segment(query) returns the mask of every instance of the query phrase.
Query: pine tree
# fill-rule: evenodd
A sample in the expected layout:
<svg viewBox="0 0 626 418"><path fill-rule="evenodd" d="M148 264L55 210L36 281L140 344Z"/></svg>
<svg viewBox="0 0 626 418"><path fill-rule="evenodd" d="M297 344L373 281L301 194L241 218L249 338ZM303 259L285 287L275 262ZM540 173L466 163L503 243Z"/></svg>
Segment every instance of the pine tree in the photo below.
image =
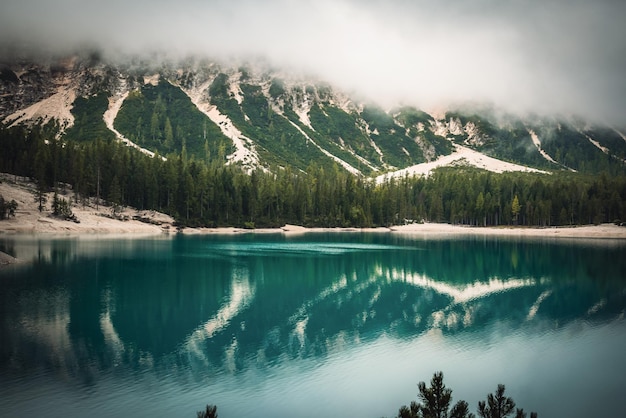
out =
<svg viewBox="0 0 626 418"><path fill-rule="evenodd" d="M112 211L114 216L117 216L121 210L122 195L118 177L117 175L114 175L109 188L109 192L108 199L112 206Z"/></svg>
<svg viewBox="0 0 626 418"><path fill-rule="evenodd" d="M156 142L157 134L159 131L159 116L155 109L151 117L151 123L150 125L152 140Z"/></svg>
<svg viewBox="0 0 626 418"><path fill-rule="evenodd" d="M510 415L513 411L515 407L515 403L513 399L504 395L505 387L503 384L498 384L495 394L488 394L487 398L487 402L483 401L479 401L478 408L478 413L481 418L504 418Z"/></svg>
<svg viewBox="0 0 626 418"><path fill-rule="evenodd" d="M167 117L165 123L164 131L165 141L164 145L166 149L171 151L174 150L174 138L172 126L169 117Z"/></svg>
<svg viewBox="0 0 626 418"><path fill-rule="evenodd" d="M469 410L468 404L464 401L459 401L449 412L449 408L452 398L452 390L446 387L443 381L443 372L436 372L431 380L430 388L426 386L426 382L419 382L418 386L419 390L418 397L421 403L412 402L410 407L404 406L400 408L398 418L471 418L475 417Z"/></svg>
<svg viewBox="0 0 626 418"><path fill-rule="evenodd" d="M197 417L200 418L217 418L218 416L217 411L217 407L214 405L207 405L205 411L198 411L197 413Z"/></svg>
<svg viewBox="0 0 626 418"><path fill-rule="evenodd" d="M515 195L511 204L511 215L512 215L515 222L517 224L519 214L521 210L521 206L517 195Z"/></svg>
<svg viewBox="0 0 626 418"><path fill-rule="evenodd" d="M208 140L205 139L204 144L204 151L205 163L208 165L210 162L211 156L211 152L209 147Z"/></svg>
<svg viewBox="0 0 626 418"><path fill-rule="evenodd" d="M38 208L39 212L44 212L42 211L46 209L45 205L47 201L47 193L46 195L47 190L45 186L44 185L43 181L39 181L38 180L36 189L34 193L34 201L38 203Z"/></svg>
<svg viewBox="0 0 626 418"><path fill-rule="evenodd" d="M484 215L485 211L485 200L482 190L478 195L475 206L477 218L479 218L483 226L486 226L486 220ZM478 221L478 219L475 220Z"/></svg>

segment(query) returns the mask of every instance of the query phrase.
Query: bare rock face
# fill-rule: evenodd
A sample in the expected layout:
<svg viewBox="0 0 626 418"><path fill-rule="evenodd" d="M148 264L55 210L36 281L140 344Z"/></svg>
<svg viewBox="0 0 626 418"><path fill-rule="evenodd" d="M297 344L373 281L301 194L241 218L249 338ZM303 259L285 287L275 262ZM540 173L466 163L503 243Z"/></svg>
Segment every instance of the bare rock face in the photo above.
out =
<svg viewBox="0 0 626 418"><path fill-rule="evenodd" d="M449 129L450 134L458 136L463 135L464 132L462 124L459 118L450 118L448 126L448 131Z"/></svg>
<svg viewBox="0 0 626 418"><path fill-rule="evenodd" d="M7 116L18 110L29 106L48 97L54 93L55 89L55 84L49 70L30 63L19 63L16 65L6 65L0 72L2 81L0 84L0 118L4 119Z"/></svg>
<svg viewBox="0 0 626 418"><path fill-rule="evenodd" d="M436 159L437 155L436 151L433 145L427 141L421 136L418 136L414 139L422 151L424 155L425 160L428 162L432 161Z"/></svg>
<svg viewBox="0 0 626 418"><path fill-rule="evenodd" d="M17 60L0 66L0 121L10 124L17 120L24 121L19 112L59 94L63 95L65 99L53 100L52 104L57 107L62 106L58 101L65 102L71 99L66 105L70 108L75 97L85 97L93 94L98 91L114 91L120 83L118 71L111 67L103 64L94 64L92 60L77 56L71 56L42 62L28 59ZM61 119L55 117L55 109L43 109L39 112L32 108L30 117L45 122L52 118ZM45 112L52 113L51 117L44 117ZM69 113L69 109L65 109L65 113Z"/></svg>
<svg viewBox="0 0 626 418"><path fill-rule="evenodd" d="M464 127L464 131L467 136L466 144L474 146L483 146L487 138L481 131L473 122L468 122Z"/></svg>

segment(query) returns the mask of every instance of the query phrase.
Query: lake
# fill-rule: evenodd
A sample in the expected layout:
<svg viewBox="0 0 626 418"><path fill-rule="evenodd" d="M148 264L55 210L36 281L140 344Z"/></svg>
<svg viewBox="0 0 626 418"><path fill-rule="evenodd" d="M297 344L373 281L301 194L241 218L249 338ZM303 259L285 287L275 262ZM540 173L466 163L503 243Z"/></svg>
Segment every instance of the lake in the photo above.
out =
<svg viewBox="0 0 626 418"><path fill-rule="evenodd" d="M256 234L163 237L146 239L0 237L0 250L30 262L0 269L0 415L4 417L36 416L83 417L155 416L192 417L208 403L217 404L219 417L394 417L399 407L416 399L418 381L429 381L435 371L444 371L444 383L453 390L453 402L464 398L472 409L502 382L517 405L542 417L621 417L626 383L626 242L617 240L573 240L467 237L436 238L385 233L313 233L300 235Z"/></svg>

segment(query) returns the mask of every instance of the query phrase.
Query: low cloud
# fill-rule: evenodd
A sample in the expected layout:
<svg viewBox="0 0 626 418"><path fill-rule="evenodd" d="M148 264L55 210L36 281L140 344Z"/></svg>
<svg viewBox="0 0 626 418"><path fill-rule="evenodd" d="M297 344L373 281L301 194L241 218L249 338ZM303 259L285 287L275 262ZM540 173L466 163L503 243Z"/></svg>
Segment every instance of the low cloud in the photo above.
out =
<svg viewBox="0 0 626 418"><path fill-rule="evenodd" d="M239 0L121 1L97 2L89 0L9 0L0 14L0 38L15 45L35 45L44 50L65 52L80 46L97 46L109 54L141 53L151 51L181 54L199 54L218 58L262 56L275 65L313 74L320 78L388 105L400 102L430 109L446 106L452 103L485 102L514 111L523 112L575 114L624 125L626 113L626 27L622 21L626 13L626 3L622 1L545 0L535 2L531 0L419 0L415 1L393 0L269 0L265 1Z"/></svg>

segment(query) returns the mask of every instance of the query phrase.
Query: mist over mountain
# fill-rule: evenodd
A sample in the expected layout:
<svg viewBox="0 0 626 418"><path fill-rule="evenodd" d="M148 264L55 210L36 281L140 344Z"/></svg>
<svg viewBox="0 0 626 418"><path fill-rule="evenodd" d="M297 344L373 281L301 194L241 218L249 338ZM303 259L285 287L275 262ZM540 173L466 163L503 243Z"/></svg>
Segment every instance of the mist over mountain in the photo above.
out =
<svg viewBox="0 0 626 418"><path fill-rule="evenodd" d="M63 0L52 3L40 0L10 1L4 3L0 23L0 38L6 41L5 54L31 48L48 53L66 54L80 47L98 48L109 59L138 53L153 58L156 51L174 59L190 55L217 59L262 57L274 66L292 72L310 74L343 90L359 94L386 108L404 104L432 112L467 103L486 103L496 108L519 114L578 115L587 120L622 125L626 100L626 29L621 21L626 12L624 2L608 0L594 2L551 0L535 4L524 1L500 2L494 0L448 1L421 0L365 1L301 1L271 0L262 3L244 0L180 1L174 5L164 1L106 2Z"/></svg>
<svg viewBox="0 0 626 418"><path fill-rule="evenodd" d="M357 94L350 94L324 81L277 68L264 60L237 60L219 61L190 57L176 60L163 55L126 57L123 61L110 59L99 50L87 50L73 55L41 57L16 57L3 66L0 117L5 126L53 124L57 135L69 140L119 139L148 153L166 154L185 152L199 159L216 159L250 169L258 167L291 166L305 171L311 163L325 165L336 164L354 174L377 175L438 161L442 156L451 155L452 163L458 160L495 171L515 171L557 169L592 171L622 166L626 157L626 143L622 129L591 124L583 119L539 116L521 118L492 106L461 106L430 114L412 106L384 107ZM470 149L504 161L488 161L478 164Z"/></svg>
<svg viewBox="0 0 626 418"><path fill-rule="evenodd" d="M399 104L389 107L310 75L279 67L264 59L206 59L193 56L174 58L166 53L119 56L115 60L98 49L85 49L74 54L44 56L23 51L3 64L0 75L0 119L5 127L46 125L57 137L81 142L99 139L118 139L151 155L186 154L197 159L239 165L248 170L289 166L305 172L311 164L329 167L336 165L351 173L366 176L401 175L415 173L427 174L438 165L470 165L496 172L569 170L593 173L601 171L622 172L626 158L626 129L613 125L593 123L581 117L534 114L523 117L492 105L477 103L452 106L430 113L417 107Z"/></svg>

